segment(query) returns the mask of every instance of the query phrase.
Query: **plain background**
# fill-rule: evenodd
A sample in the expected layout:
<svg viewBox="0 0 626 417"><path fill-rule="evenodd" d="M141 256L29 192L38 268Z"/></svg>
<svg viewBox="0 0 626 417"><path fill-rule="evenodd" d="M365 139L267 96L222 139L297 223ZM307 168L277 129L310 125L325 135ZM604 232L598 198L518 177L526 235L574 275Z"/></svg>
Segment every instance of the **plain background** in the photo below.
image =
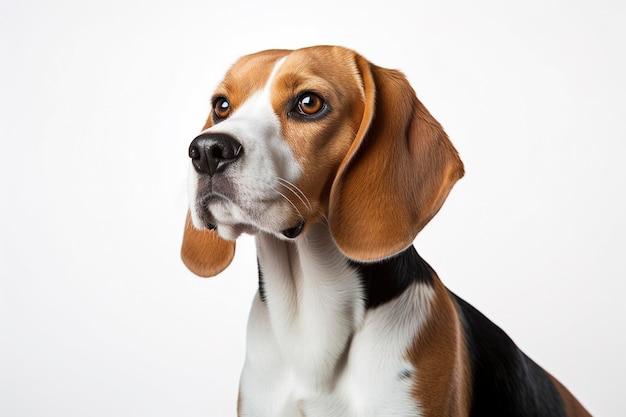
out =
<svg viewBox="0 0 626 417"><path fill-rule="evenodd" d="M235 261L223 275L206 281L190 274L178 259L186 204L187 147L208 115L210 94L229 66L241 55L269 48L295 48L317 44L338 44L354 48L375 63L404 71L424 103L445 128L464 160L467 175L457 184L440 213L415 240L418 249L449 287L505 329L526 353L562 380L596 416L623 416L626 339L625 189L626 3L618 1L434 2L383 1L374 3L318 0L313 2L157 1L1 0L0 9L0 416L233 416L245 346L245 325L257 281L253 237L240 238Z"/></svg>

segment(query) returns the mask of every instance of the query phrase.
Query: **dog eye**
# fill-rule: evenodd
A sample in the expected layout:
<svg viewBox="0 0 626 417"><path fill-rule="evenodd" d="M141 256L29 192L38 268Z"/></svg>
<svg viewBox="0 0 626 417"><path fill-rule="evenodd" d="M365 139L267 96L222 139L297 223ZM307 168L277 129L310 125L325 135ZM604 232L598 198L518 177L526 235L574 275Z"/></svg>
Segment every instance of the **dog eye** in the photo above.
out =
<svg viewBox="0 0 626 417"><path fill-rule="evenodd" d="M297 110L301 115L308 116L312 116L317 114L321 112L325 108L326 104L324 100L316 94L312 93L305 93L298 99L297 106Z"/></svg>
<svg viewBox="0 0 626 417"><path fill-rule="evenodd" d="M231 108L229 101L224 97L218 97L214 102L214 113L217 119L223 119L229 116Z"/></svg>

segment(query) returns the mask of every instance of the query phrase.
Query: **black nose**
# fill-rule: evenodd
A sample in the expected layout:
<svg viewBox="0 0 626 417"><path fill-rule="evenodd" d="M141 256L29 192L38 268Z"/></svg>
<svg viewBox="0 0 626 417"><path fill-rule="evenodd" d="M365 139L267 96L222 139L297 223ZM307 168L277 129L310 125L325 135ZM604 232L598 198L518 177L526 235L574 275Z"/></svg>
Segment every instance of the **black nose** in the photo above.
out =
<svg viewBox="0 0 626 417"><path fill-rule="evenodd" d="M198 173L212 175L223 170L226 166L239 158L243 152L243 148L241 144L231 136L225 134L211 133L203 134L195 138L191 143L189 149L189 155L192 160L193 166Z"/></svg>

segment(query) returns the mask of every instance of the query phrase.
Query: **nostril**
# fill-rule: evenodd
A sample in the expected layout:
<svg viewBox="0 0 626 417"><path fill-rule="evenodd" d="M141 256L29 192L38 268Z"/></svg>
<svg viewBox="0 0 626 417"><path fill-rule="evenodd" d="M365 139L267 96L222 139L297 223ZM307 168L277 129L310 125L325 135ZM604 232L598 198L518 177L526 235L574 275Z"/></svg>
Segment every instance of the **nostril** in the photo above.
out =
<svg viewBox="0 0 626 417"><path fill-rule="evenodd" d="M241 144L234 140L226 136L220 138L221 140L217 141L211 145L210 150L210 157L222 161L233 160L237 158L241 152L242 148Z"/></svg>
<svg viewBox="0 0 626 417"><path fill-rule="evenodd" d="M225 152L222 148L221 146L216 144L216 145L212 146L210 150L211 156L213 159L220 160L231 159L225 156Z"/></svg>

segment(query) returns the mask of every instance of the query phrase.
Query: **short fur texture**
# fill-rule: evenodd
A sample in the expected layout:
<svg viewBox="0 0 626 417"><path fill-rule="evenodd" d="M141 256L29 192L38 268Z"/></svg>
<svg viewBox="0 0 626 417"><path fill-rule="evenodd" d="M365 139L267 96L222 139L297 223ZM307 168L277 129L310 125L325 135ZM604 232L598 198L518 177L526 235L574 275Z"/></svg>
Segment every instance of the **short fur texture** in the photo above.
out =
<svg viewBox="0 0 626 417"><path fill-rule="evenodd" d="M214 109L199 136L190 145L191 166L189 176L190 206L182 247L183 262L199 276L215 276L229 265L235 252L235 239L243 232L256 235L260 287L249 316L247 357L240 380L239 416L295 417L434 416L586 416L590 415L563 386L520 351L505 333L463 300L449 291L411 245L417 234L439 210L455 182L464 175L463 164L440 124L428 113L401 72L375 66L354 51L342 47L320 46L291 51L271 50L245 56L232 66L213 96Z"/></svg>

